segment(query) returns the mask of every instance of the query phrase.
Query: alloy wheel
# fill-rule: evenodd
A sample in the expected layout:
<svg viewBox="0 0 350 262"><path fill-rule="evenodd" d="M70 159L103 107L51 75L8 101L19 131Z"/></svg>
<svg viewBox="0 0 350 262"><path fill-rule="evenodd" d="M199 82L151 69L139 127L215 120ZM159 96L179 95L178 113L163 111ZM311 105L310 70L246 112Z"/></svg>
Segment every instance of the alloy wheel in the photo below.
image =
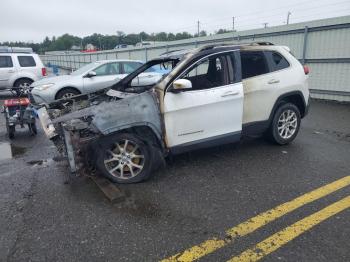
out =
<svg viewBox="0 0 350 262"><path fill-rule="evenodd" d="M145 162L145 158L144 154L139 146L131 140L123 139L123 140L116 142L110 150L107 150L105 159L104 164L107 170L111 175L120 179L129 179L136 176L141 173L144 167Z"/></svg>
<svg viewBox="0 0 350 262"><path fill-rule="evenodd" d="M67 99L72 97L76 95L76 94L68 92L69 93L66 93L61 97Z"/></svg>
<svg viewBox="0 0 350 262"><path fill-rule="evenodd" d="M22 93L26 94L29 93L30 89L30 83L26 82L23 82L18 86L19 88L22 92Z"/></svg>
<svg viewBox="0 0 350 262"><path fill-rule="evenodd" d="M278 124L277 127L279 135L284 139L288 139L292 137L296 131L297 129L298 122L297 120L297 116L295 112L289 109L284 111L283 111L278 120Z"/></svg>

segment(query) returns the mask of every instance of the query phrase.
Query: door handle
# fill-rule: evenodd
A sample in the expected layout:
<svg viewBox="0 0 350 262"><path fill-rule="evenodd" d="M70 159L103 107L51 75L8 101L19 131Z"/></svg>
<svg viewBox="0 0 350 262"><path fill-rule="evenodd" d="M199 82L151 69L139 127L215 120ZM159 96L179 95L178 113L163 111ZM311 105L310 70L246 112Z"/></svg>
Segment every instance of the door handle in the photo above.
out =
<svg viewBox="0 0 350 262"><path fill-rule="evenodd" d="M12 70L8 70L8 73L14 73L16 71Z"/></svg>
<svg viewBox="0 0 350 262"><path fill-rule="evenodd" d="M229 91L225 92L225 93L221 95L221 97L234 96L239 94L239 91Z"/></svg>
<svg viewBox="0 0 350 262"><path fill-rule="evenodd" d="M268 81L268 84L275 84L280 82L280 80L276 79L272 79Z"/></svg>

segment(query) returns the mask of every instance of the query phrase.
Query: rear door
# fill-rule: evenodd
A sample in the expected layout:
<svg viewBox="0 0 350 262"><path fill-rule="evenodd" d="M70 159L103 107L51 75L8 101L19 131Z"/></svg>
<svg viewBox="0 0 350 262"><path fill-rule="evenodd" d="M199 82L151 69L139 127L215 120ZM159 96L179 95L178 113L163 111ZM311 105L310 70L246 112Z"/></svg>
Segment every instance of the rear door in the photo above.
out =
<svg viewBox="0 0 350 262"><path fill-rule="evenodd" d="M285 81L291 77L288 74L288 70L285 70L286 75L281 74L281 70L289 68L289 62L280 54L274 51L265 50L263 51L241 51L242 73L245 97L244 102L244 107L243 124L265 121L269 119L270 113L279 93L281 82Z"/></svg>
<svg viewBox="0 0 350 262"><path fill-rule="evenodd" d="M184 71L177 79L186 79L192 81L192 88L178 93L171 91L171 86L167 89L164 100L164 115L167 140L168 147L172 148L173 152L178 152L230 142L239 140L242 128L243 100L243 88L240 76L239 52L226 52L209 56L201 59Z"/></svg>
<svg viewBox="0 0 350 262"><path fill-rule="evenodd" d="M16 55L19 66L18 70L21 75L30 77L31 79L35 80L38 78L39 74L39 69L41 72L41 69L38 68L38 66L33 56L28 54L18 54Z"/></svg>
<svg viewBox="0 0 350 262"><path fill-rule="evenodd" d="M2 88L2 89L10 87L10 80L11 76L16 73L15 68L14 68L12 59L10 55L0 55L0 88Z"/></svg>
<svg viewBox="0 0 350 262"><path fill-rule="evenodd" d="M110 63L106 63L98 67L93 70L96 74L96 76L92 77L83 77L84 89L84 93L89 93L97 91L111 86L116 83L120 80L122 76L121 77L120 63L118 62L112 62Z"/></svg>

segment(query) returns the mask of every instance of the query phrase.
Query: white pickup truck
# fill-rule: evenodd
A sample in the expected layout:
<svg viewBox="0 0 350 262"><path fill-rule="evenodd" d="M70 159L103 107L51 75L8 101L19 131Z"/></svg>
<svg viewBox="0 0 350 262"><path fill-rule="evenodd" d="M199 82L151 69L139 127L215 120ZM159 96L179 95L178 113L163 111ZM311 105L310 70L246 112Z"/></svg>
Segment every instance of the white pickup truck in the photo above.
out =
<svg viewBox="0 0 350 262"><path fill-rule="evenodd" d="M206 147L239 141L243 135L253 135L264 134L272 141L281 145L290 143L297 135L302 118L307 114L309 102L309 92L307 82L309 69L292 56L287 47L273 45L269 43L253 43L241 45L212 45L190 50L184 50L169 52L148 62L113 86L101 92L90 94L88 98L80 96L58 101L39 110L39 116L47 134L64 154L68 156L71 171L78 173L88 167L96 168L109 179L119 183L130 183L142 181L150 176L166 156ZM135 86L130 84L138 75L155 65L160 65L171 72L164 75L157 84L150 86Z"/></svg>

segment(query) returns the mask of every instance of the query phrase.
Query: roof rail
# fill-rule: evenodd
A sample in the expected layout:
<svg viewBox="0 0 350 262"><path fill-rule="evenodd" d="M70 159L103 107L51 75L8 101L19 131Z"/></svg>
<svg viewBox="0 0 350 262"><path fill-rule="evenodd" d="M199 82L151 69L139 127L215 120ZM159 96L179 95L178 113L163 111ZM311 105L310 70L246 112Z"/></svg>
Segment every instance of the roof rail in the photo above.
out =
<svg viewBox="0 0 350 262"><path fill-rule="evenodd" d="M0 46L0 53L33 53L33 49L32 48L22 47L12 47L4 46Z"/></svg>
<svg viewBox="0 0 350 262"><path fill-rule="evenodd" d="M252 42L252 46L254 44L264 46L268 46L275 45L273 43L269 42Z"/></svg>
<svg viewBox="0 0 350 262"><path fill-rule="evenodd" d="M167 51L159 55L159 56L163 56L168 55L175 52L183 51L185 49L179 49L175 50Z"/></svg>
<svg viewBox="0 0 350 262"><path fill-rule="evenodd" d="M200 47L199 50L202 51L211 49L219 47L234 46L252 45L267 46L275 45L273 43L269 42L243 42L237 43L233 42L233 43L210 44Z"/></svg>

